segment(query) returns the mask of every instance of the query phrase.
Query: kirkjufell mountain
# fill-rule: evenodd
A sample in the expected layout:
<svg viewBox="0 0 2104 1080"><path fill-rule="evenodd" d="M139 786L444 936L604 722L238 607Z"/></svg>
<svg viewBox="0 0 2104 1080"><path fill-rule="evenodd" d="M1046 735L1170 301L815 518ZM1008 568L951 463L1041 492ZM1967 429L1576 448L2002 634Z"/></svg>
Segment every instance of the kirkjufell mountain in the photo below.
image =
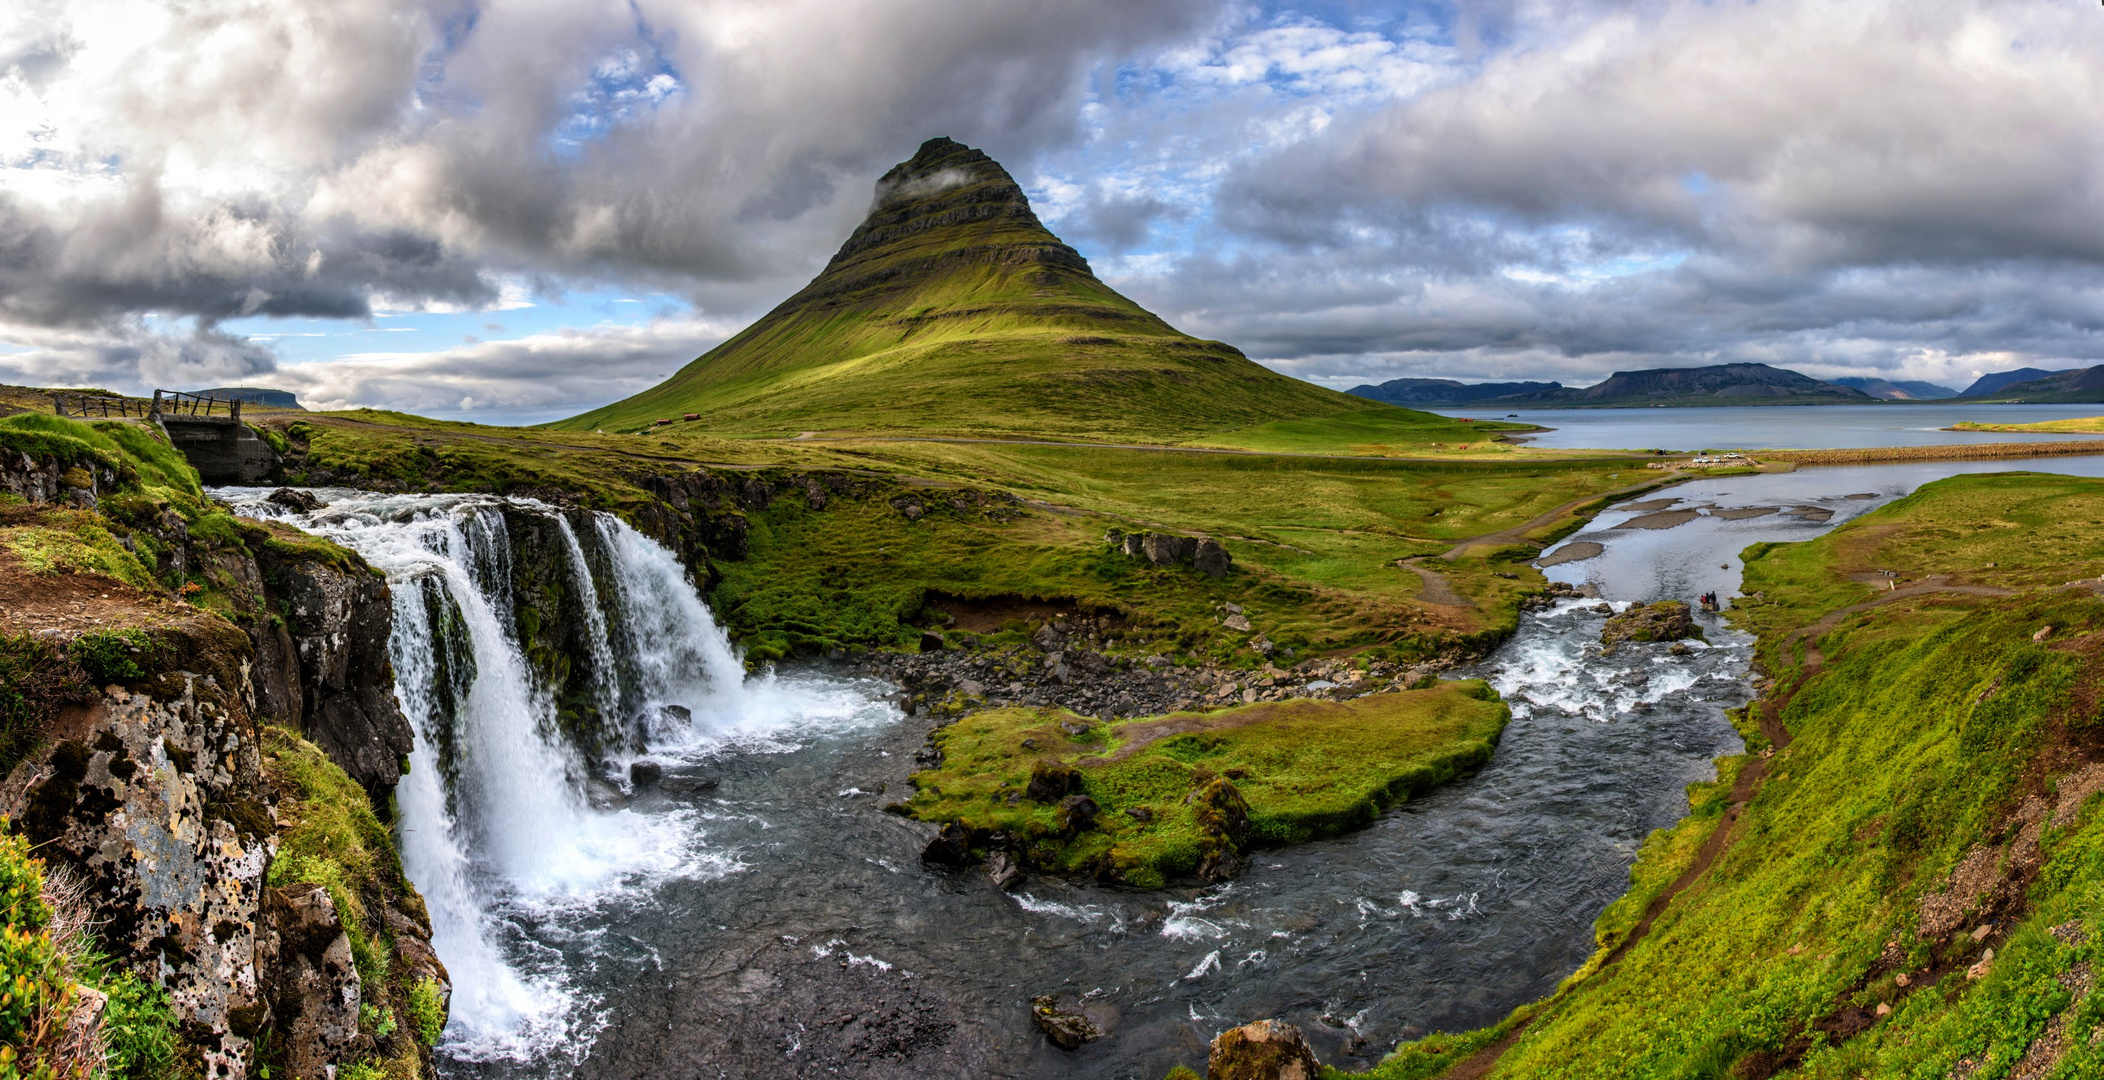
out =
<svg viewBox="0 0 2104 1080"><path fill-rule="evenodd" d="M763 318L648 391L559 423L560 427L634 431L661 419L696 413L710 430L767 433L888 431L1180 441L1274 421L1367 410L1369 402L1270 371L1229 345L1186 335L1096 278L1086 259L1041 224L1019 184L989 155L946 138L935 138L879 179L871 210L817 277Z"/></svg>

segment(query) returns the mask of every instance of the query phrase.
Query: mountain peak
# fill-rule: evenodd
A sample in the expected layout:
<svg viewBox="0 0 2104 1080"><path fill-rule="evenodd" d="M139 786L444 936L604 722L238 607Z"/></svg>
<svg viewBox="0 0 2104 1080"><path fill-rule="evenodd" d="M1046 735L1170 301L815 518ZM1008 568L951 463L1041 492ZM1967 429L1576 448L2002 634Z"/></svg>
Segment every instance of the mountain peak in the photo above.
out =
<svg viewBox="0 0 2104 1080"><path fill-rule="evenodd" d="M1009 172L985 153L947 138L935 138L877 180L868 214L815 279L762 318L649 391L563 422L564 426L633 430L689 413L715 431L925 431L948 435L1026 435L1122 441L1180 440L1277 421L1365 409L1368 403L1270 371L1224 343L1192 339L1099 280L1083 257L1046 228Z"/></svg>
<svg viewBox="0 0 2104 1080"><path fill-rule="evenodd" d="M887 256L944 255L949 259L978 258L1010 263L1034 262L1061 267L1094 277L1085 259L1045 228L1032 209L1023 190L1000 164L983 152L942 136L924 142L912 158L893 167L877 181L868 214L800 299L809 301L812 288L827 294L862 282L826 279L845 276L859 280L858 267L885 260Z"/></svg>

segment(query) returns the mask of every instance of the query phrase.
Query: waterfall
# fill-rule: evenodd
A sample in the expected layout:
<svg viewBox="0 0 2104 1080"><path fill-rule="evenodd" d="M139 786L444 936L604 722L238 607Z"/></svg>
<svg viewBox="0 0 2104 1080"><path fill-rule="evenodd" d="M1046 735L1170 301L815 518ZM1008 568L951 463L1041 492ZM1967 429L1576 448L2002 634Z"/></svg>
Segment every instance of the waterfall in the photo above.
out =
<svg viewBox="0 0 2104 1080"><path fill-rule="evenodd" d="M400 702L417 735L409 773L398 789L403 866L431 909L436 950L450 969L455 987L445 1049L458 1058L512 1057L566 1038L576 1011L560 971L524 971L506 957L519 953L491 911L509 905L576 902L632 877L690 870L693 829L677 813L648 816L592 808L585 786L608 783L620 761L594 761L563 735L555 694L522 649L513 595L516 565L506 515L557 531L583 639L582 690L625 747L691 746L740 734L783 714L768 684L747 687L742 664L673 555L612 515L590 514L590 529L574 529L566 513L534 500L471 496L393 496L331 491L329 505L312 513L294 513L261 500L261 492L225 491L241 513L287 521L354 549L389 576L394 601L392 655Z"/></svg>

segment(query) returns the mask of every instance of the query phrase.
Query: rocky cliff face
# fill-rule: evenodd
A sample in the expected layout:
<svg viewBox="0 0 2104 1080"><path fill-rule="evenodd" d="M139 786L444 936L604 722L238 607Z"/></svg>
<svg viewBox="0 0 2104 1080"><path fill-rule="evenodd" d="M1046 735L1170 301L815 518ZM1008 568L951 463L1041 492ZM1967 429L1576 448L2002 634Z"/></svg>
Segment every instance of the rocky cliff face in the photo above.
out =
<svg viewBox="0 0 2104 1080"><path fill-rule="evenodd" d="M155 676L128 687L111 686L92 702L66 710L43 751L17 767L0 788L0 799L45 860L69 865L88 882L103 919L102 940L115 957L168 988L209 1077L239 1076L271 1010L259 990L255 932L266 867L275 851L273 814L263 796L257 732L243 701L245 641L240 633L217 617L198 615L154 627L151 649L165 658Z"/></svg>
<svg viewBox="0 0 2104 1080"><path fill-rule="evenodd" d="M54 670L24 680L29 730L0 788L0 811L37 846L37 855L86 881L102 946L116 961L169 991L188 1068L208 1077L245 1078L269 1063L273 1075L318 1080L353 1062L389 1061L392 1075L424 1075L451 986L429 945L430 923L380 823L411 738L394 698L386 651L391 613L386 583L354 555L296 531L237 522L211 507L193 487L151 487L118 453L0 431L0 523L6 533L79 539L50 570L25 564L12 543L0 543L0 648Z"/></svg>

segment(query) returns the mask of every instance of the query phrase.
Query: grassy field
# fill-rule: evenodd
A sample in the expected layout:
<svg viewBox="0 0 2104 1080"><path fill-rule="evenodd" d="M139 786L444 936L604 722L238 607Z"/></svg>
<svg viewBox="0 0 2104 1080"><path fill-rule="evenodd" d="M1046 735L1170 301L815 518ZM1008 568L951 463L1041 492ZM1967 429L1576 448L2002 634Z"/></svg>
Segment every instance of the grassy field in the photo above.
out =
<svg viewBox="0 0 2104 1080"><path fill-rule="evenodd" d="M774 650L864 642L906 642L924 596L1060 599L1085 608L1123 613L1134 625L1134 651L1174 648L1233 663L1247 635L1229 634L1217 625L1216 605L1234 601L1272 642L1304 652L1375 646L1407 658L1502 636L1516 623L1518 602L1543 582L1527 562L1537 547L1514 542L1482 546L1435 569L1465 603L1429 604L1421 577L1397 560L1443 553L1463 540L1524 525L1561 506L1656 477L1625 461L1549 461L1518 466L1199 454L1018 445L872 443L835 445L917 480L926 516L910 521L891 503L895 496L835 501L820 512L789 498L753 515L749 557L721 564L712 602L735 634ZM1233 554L1237 568L1218 582L1184 568L1155 568L1108 550L1101 538L1110 529L1215 535ZM979 493L1016 495L1022 503L981 506ZM1578 520L1567 516L1540 531L1543 537Z"/></svg>
<svg viewBox="0 0 2104 1080"><path fill-rule="evenodd" d="M908 808L923 820L955 822L977 833L1007 833L1035 866L1153 888L1192 872L1208 857L1226 849L1294 843L1366 824L1381 810L1487 761L1510 713L1486 684L1472 680L1339 702L1301 700L1106 724L1059 709L1004 708L975 713L933 734L945 758L940 768L918 772ZM1094 824L1077 831L1064 826L1058 806L1022 796L1048 764L1073 769L1078 790L1102 809Z"/></svg>
<svg viewBox="0 0 2104 1080"><path fill-rule="evenodd" d="M815 512L794 496L748 511L749 555L713 562L711 600L728 627L757 659L831 647L910 645L925 624L929 596L1043 599L1123 614L1135 630L1132 649L1175 649L1230 663L1261 660L1217 622L1217 604L1239 602L1270 641L1299 652L1376 648L1405 659L1486 645L1515 625L1519 601L1543 583L1527 562L1538 544L1577 525L1568 513L1523 536L1507 534L1565 505L1663 478L1636 458L1436 449L1408 458L1144 450L1107 446L885 439L796 441L724 437L681 426L640 435L500 428L362 410L342 413L260 412L255 427L287 457L289 482L556 495L634 518L655 503L647 478L706 468L775 481L815 471L854 477L861 489ZM1214 535L1232 552L1237 568L1221 581L1113 555L1101 541L1107 529ZM130 580L131 559L99 534L70 539L44 521L35 537L14 538L31 559L63 547L73 561ZM134 509L144 512L174 496L187 517L213 516L186 479ZM143 426L112 420L80 429L151 444ZM1346 441L1366 428L1423 414L1360 409ZM1447 589L1434 598L1405 559L1417 559ZM1452 560L1430 558L1485 534L1498 534ZM1447 428L1410 421L1396 430L1436 436ZM926 509L911 520L894 503L904 497ZM64 423L25 415L16 425Z"/></svg>
<svg viewBox="0 0 2104 1080"><path fill-rule="evenodd" d="M2094 795L2103 788L2104 725L2098 707L2104 655L2104 604L2076 581L2104 570L2104 482L2020 473L1949 478L1807 544L1758 546L1747 553L1748 601L1736 617L1761 634L1759 653L1791 742L1769 760L1727 759L1720 782L1693 790L1693 816L1648 841L1635 871L1635 891L1600 919L1601 953L1554 997L1493 1031L1437 1036L1406 1047L1374 1073L1389 1080L1433 1075L1530 1020L1488 1075L1507 1077L2090 1077L2104 1074L2104 995L2093 994L2091 972L2104 953L2104 829ZM1602 964L1652 898L1690 865L1718 827L1728 828L1714 861L1625 954ZM1726 827L1721 792L1744 769L1758 779L1738 820Z"/></svg>

